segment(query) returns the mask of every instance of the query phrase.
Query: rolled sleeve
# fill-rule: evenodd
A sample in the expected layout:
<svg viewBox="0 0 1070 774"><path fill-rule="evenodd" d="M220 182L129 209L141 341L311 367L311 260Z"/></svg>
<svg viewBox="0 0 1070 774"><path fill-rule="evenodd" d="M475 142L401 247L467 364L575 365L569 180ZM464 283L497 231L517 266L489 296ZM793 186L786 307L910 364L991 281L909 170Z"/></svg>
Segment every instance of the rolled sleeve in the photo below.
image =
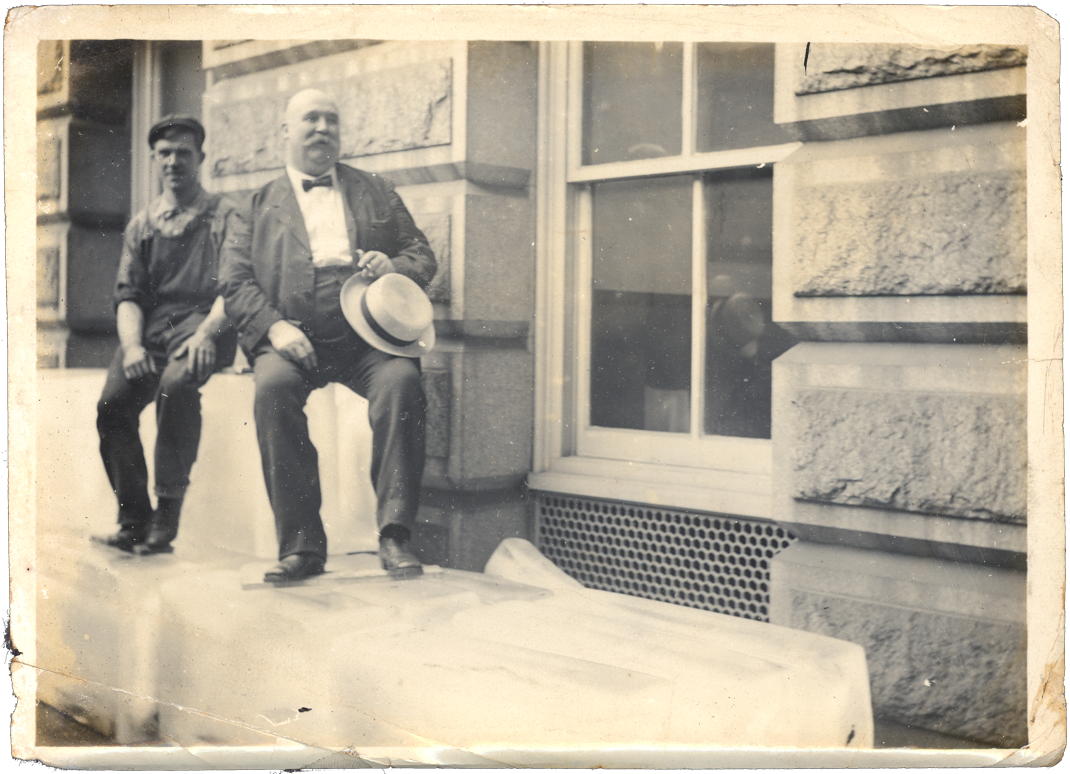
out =
<svg viewBox="0 0 1070 774"><path fill-rule="evenodd" d="M130 301L138 304L143 310L147 310L150 295L148 266L147 261L148 243L147 222L143 213L139 213L128 225L124 232L123 243L113 296L113 308L117 308L120 303Z"/></svg>

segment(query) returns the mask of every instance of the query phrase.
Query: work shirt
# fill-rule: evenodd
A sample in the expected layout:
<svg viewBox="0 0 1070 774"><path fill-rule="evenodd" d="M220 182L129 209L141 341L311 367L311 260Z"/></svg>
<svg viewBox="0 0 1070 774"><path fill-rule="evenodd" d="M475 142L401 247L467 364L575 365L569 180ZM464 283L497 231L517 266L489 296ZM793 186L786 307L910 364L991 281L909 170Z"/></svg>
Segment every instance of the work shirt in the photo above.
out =
<svg viewBox="0 0 1070 774"><path fill-rule="evenodd" d="M231 208L222 196L202 191L194 201L186 205L178 205L161 196L135 215L126 228L114 295L115 306L124 301L132 301L141 307L144 317L143 342L150 349L169 351L192 334L207 315L218 293L219 257L225 219Z"/></svg>
<svg viewBox="0 0 1070 774"><path fill-rule="evenodd" d="M317 179L288 166L286 170L295 194L309 239L314 268L353 265L349 235L347 229L343 198L334 167L325 175L330 177L331 185L310 187L306 192L303 181Z"/></svg>

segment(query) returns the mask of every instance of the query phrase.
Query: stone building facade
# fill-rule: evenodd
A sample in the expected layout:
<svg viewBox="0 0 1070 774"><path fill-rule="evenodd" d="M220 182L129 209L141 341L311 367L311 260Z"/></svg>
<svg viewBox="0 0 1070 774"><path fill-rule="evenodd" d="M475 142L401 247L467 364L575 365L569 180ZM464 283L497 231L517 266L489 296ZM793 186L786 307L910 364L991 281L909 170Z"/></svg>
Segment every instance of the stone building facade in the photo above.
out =
<svg viewBox="0 0 1070 774"><path fill-rule="evenodd" d="M504 536L525 536L585 584L820 632L865 645L877 717L999 747L1025 744L1026 324L1025 101L1026 49L995 44L923 49L904 45L304 41L46 42L39 47L38 262L39 366L100 367L114 343L109 295L123 223L154 189L142 142L153 115L180 109L201 115L208 133L205 185L239 197L282 171L278 126L287 96L311 85L335 94L342 111L344 161L391 177L435 249L441 267L431 289L440 344L422 365L430 407L427 468L417 541L425 560L477 570Z"/></svg>

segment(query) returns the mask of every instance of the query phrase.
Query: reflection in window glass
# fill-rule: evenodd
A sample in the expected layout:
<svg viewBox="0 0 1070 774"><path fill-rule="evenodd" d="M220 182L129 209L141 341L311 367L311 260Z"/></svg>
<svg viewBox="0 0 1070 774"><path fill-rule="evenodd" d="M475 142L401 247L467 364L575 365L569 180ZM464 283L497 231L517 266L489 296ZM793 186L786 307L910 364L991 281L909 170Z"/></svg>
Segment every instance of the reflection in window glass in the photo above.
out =
<svg viewBox="0 0 1070 774"><path fill-rule="evenodd" d="M774 46L770 44L730 43L696 45L696 56L698 68L697 87L697 150L710 151L777 144L791 140L773 121Z"/></svg>
<svg viewBox="0 0 1070 774"><path fill-rule="evenodd" d="M771 321L772 211L772 175L770 170L743 170L706 175L705 186L707 234L707 351L705 395L705 433L719 435L760 438L770 438L771 361L794 343L792 337Z"/></svg>
<svg viewBox="0 0 1070 774"><path fill-rule="evenodd" d="M592 326L591 330L590 421L595 426L677 432L690 431L691 324L691 177L675 177L635 181L606 182L593 185L592 260Z"/></svg>
<svg viewBox="0 0 1070 774"><path fill-rule="evenodd" d="M583 163L591 164L680 154L681 148L682 43L584 43L584 124Z"/></svg>

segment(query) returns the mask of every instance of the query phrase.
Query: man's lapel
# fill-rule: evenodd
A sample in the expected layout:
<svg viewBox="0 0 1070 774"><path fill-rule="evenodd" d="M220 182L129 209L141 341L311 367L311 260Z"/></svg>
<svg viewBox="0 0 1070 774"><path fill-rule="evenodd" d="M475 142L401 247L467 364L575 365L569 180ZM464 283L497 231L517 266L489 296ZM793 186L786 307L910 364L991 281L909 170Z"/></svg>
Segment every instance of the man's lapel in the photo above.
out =
<svg viewBox="0 0 1070 774"><path fill-rule="evenodd" d="M310 242L301 211L288 175L284 176L276 180L268 199L268 205L276 218L291 231L297 239L305 248L310 250Z"/></svg>
<svg viewBox="0 0 1070 774"><path fill-rule="evenodd" d="M341 165L336 165L336 172L343 195L345 220L351 248L355 250L359 247L358 240L360 236L357 225L358 219L366 192L366 186L354 175L349 174L346 168Z"/></svg>

